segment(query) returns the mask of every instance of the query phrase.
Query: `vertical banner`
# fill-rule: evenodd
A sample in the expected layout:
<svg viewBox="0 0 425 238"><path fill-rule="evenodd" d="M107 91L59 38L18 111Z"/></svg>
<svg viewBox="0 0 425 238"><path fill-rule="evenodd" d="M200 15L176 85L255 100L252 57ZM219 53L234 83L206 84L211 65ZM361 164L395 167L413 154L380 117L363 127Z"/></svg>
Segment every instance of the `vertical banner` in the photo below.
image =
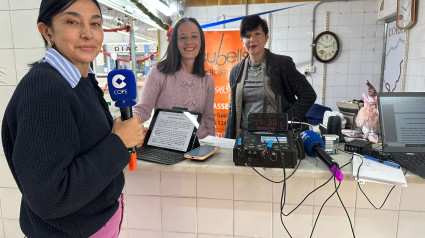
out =
<svg viewBox="0 0 425 238"><path fill-rule="evenodd" d="M207 72L211 74L213 78L215 86L215 92L214 111L216 123L216 137L223 137L226 125L230 99L230 94L229 77L231 69L235 64L243 60L248 54L243 47L239 33L239 31L205 31L206 49L206 58L205 60Z"/></svg>

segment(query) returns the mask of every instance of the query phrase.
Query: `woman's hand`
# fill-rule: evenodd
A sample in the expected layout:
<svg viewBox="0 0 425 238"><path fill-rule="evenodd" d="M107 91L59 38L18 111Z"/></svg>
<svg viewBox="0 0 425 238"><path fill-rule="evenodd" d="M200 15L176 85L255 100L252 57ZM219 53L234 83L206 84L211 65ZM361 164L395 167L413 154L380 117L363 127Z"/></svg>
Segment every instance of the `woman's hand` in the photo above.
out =
<svg viewBox="0 0 425 238"><path fill-rule="evenodd" d="M146 132L143 128L140 116L136 116L124 121L123 122L121 117L119 117L115 119L113 124L112 133L113 133L119 136L127 148L131 148L135 146L143 140L145 136Z"/></svg>
<svg viewBox="0 0 425 238"><path fill-rule="evenodd" d="M142 147L143 145L146 134L149 129L150 128L143 128L143 136L142 140L135 146L138 148Z"/></svg>

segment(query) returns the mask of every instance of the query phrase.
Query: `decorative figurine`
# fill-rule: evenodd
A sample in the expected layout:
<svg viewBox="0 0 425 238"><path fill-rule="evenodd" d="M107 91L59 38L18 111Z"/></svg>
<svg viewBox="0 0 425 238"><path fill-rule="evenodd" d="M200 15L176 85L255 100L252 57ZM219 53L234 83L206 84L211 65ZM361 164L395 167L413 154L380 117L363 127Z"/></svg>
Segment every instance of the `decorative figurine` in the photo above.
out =
<svg viewBox="0 0 425 238"><path fill-rule="evenodd" d="M359 111L357 117L356 122L358 126L362 126L362 130L365 139L367 139L372 142L380 142L380 138L378 134L380 133L380 124L378 111L377 98L377 93L375 88L366 80L366 84L368 87L368 97L363 93L364 106Z"/></svg>

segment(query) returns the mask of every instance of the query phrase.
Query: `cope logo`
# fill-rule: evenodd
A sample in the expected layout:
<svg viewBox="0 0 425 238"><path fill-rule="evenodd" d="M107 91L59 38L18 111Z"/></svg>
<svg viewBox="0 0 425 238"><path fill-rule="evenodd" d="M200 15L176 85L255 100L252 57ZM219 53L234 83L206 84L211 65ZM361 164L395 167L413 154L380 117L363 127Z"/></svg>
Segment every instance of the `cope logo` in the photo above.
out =
<svg viewBox="0 0 425 238"><path fill-rule="evenodd" d="M112 83L115 88L120 89L126 86L126 83L124 82L125 78L126 77L120 74L118 74L114 76L112 80Z"/></svg>
<svg viewBox="0 0 425 238"><path fill-rule="evenodd" d="M116 74L112 79L112 83L113 87L117 89L118 90L114 90L114 94L116 95L127 94L127 89L121 89L124 88L126 85L125 81L124 83L125 78L126 77L120 74Z"/></svg>

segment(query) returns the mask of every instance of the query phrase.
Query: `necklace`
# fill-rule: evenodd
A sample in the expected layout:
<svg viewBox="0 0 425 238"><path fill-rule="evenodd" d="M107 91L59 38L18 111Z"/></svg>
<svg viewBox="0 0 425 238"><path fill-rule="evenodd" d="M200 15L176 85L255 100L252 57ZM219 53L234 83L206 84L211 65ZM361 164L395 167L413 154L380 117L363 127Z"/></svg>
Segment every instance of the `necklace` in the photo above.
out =
<svg viewBox="0 0 425 238"><path fill-rule="evenodd" d="M255 66L254 65L253 63L251 66L251 67L255 74L255 77L258 78L259 72L260 72L262 68L262 64L261 63Z"/></svg>

